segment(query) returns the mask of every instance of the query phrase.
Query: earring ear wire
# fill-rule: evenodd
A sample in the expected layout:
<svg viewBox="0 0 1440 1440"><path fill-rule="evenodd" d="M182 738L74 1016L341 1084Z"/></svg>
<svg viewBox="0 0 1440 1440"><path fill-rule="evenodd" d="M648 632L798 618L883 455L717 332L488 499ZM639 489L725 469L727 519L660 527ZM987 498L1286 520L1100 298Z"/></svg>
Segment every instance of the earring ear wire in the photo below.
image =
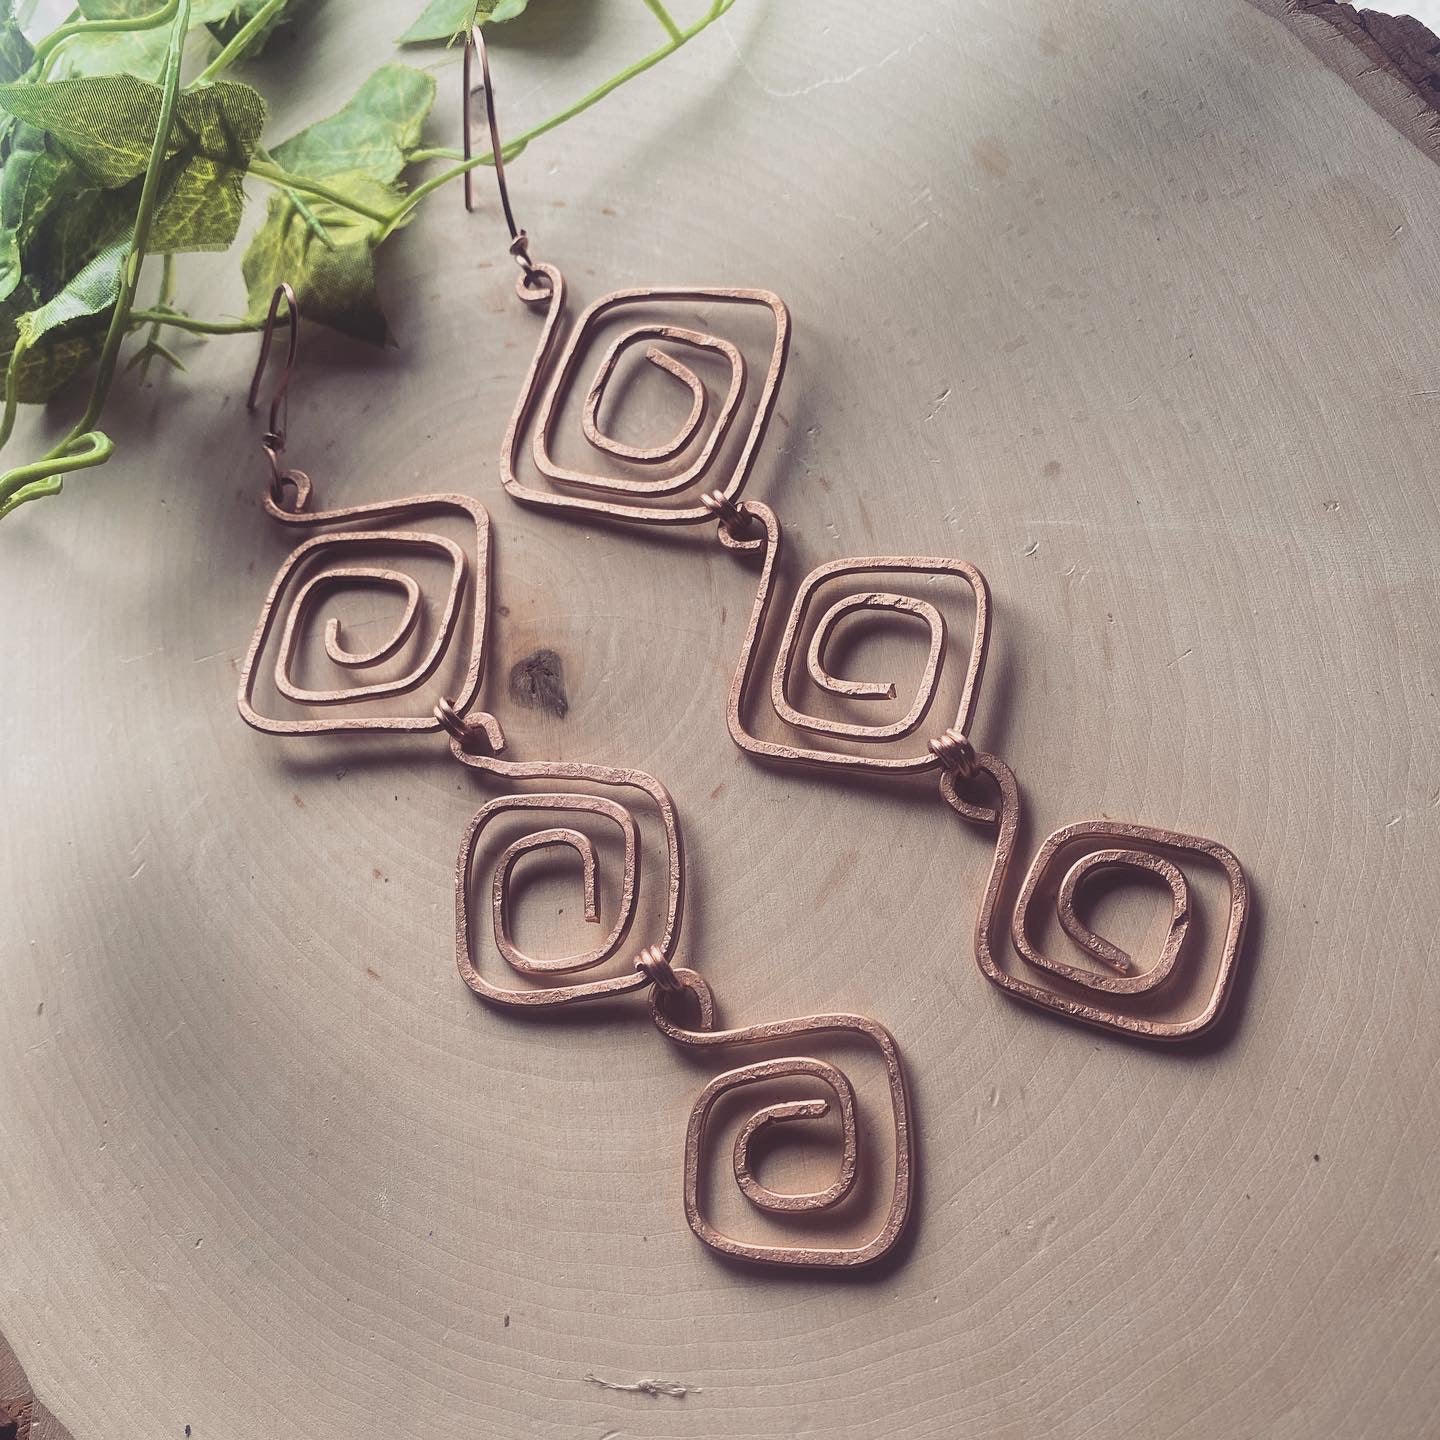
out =
<svg viewBox="0 0 1440 1440"><path fill-rule="evenodd" d="M529 256L529 238L527 232L517 226L505 174L503 145L501 141L487 50L481 27L477 24L472 27L465 43L462 65L462 153L466 163L473 160L473 99L476 88L483 90L487 123L491 144L491 154L504 217L511 239L509 252L523 271L526 286L545 284L545 276ZM472 169L466 169L463 176L464 205L468 213L476 209ZM475 86L472 79L474 59L478 56L481 73L480 86Z"/></svg>
<svg viewBox="0 0 1440 1440"><path fill-rule="evenodd" d="M273 292L262 334L260 351L247 396L247 410L253 413L258 407L259 392L271 352L280 307L283 302L287 310L287 345L281 372L269 402L268 427L261 443L270 463L272 474L272 494L292 476L281 467L279 458L285 448L288 419L288 390L295 369L298 350L300 312L295 291L288 282L281 282Z"/></svg>
<svg viewBox="0 0 1440 1440"><path fill-rule="evenodd" d="M282 280L275 288L265 319L265 328L261 332L261 351L251 378L251 389L245 399L245 408L253 414L258 407L261 384L275 338L275 323L283 300L288 314L286 324L289 332L285 346L285 361L271 397L269 412L269 426L261 443L274 465L277 457L285 448L285 427L289 422L289 403L287 397L291 377L295 372L295 355L300 348L300 301L295 300L294 287Z"/></svg>

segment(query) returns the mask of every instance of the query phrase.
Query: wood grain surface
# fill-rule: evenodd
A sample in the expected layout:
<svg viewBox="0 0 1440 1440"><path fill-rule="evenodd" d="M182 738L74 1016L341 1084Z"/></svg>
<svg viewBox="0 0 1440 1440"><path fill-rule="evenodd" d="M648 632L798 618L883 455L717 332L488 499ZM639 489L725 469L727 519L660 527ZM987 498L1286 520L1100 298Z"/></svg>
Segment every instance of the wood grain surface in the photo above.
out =
<svg viewBox="0 0 1440 1440"><path fill-rule="evenodd" d="M760 770L728 742L722 705L755 579L715 545L546 518L505 500L495 459L536 326L514 301L498 215L441 196L381 262L401 349L378 356L312 335L291 408L292 454L333 505L459 488L492 509L499 613L488 695L518 754L643 766L671 786L685 824L693 896L679 958L705 971L731 1023L850 1008L889 1025L910 1065L920 1142L918 1214L899 1259L863 1279L761 1276L715 1259L689 1233L678 1193L685 1117L709 1070L679 1063L632 1002L560 1022L517 1023L483 1007L454 973L451 880L458 838L483 793L433 742L274 741L240 723L233 691L261 597L288 544L257 505L264 469L242 401L253 342L183 343L189 373L119 392L116 460L0 528L7 663L0 985L0 1324L37 1395L74 1437L308 1437L880 1437L1425 1437L1440 1431L1440 1164L1435 1153L1440 833L1433 437L1440 371L1431 301L1440 264L1440 168L1271 12L1240 0L977 0L901 7L739 4L720 28L523 155L512 172L519 217L585 301L619 285L768 285L795 315L794 359L751 491L780 509L799 564L890 550L965 557L995 592L995 650L975 737L1017 767L1029 809L1028 848L1057 824L1107 814L1216 836L1246 862L1258 900L1232 1029L1207 1049L1152 1053L1013 1006L976 972L970 938L990 852L921 786L863 787ZM539 120L659 38L643 5L545 3L496 38L497 85L510 127ZM333 109L401 28L391 3L314 4L308 44L271 60L272 139ZM240 308L237 279L210 261L185 264L181 303L206 315ZM443 74L434 143L454 143L455 58L426 56ZM33 449L75 406L71 396L16 440ZM776 1173L823 1173L805 1150Z"/></svg>

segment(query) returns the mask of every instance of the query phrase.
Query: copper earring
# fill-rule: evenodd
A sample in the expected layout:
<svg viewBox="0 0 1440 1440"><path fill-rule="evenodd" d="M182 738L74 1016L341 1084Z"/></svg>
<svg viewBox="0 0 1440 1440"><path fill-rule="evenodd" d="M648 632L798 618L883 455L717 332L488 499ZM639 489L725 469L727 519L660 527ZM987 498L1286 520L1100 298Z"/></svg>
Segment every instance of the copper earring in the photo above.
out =
<svg viewBox="0 0 1440 1440"><path fill-rule="evenodd" d="M465 157L471 157L472 59L478 56L498 192L510 239L509 252L522 270L515 291L525 304L544 311L543 327L502 445L501 480L508 494L523 504L569 514L661 525L684 525L706 521L716 505L732 505L746 484L773 415L789 352L790 316L781 297L767 290L726 287L653 287L615 291L594 301L567 332L561 328L566 309L566 281L558 268L531 258L529 234L516 224L508 187L485 40L478 25L467 40L462 77L462 124ZM686 388L692 400L688 414L670 440L648 448L629 445L608 434L600 417L609 384L626 354L643 346L643 358ZM741 348L722 335L652 318L637 324L623 323L627 310L653 317L657 311L697 306L755 312L767 320L769 343L766 366L758 386L752 383ZM600 332L614 332L585 395L581 428L589 447L611 462L612 473L563 465L552 452L552 432L577 381L580 360ZM722 366L727 377L718 405L711 414L708 391L691 363L705 358ZM532 431L529 459L535 481L526 478L522 439ZM471 173L464 176L466 211L475 209Z"/></svg>
<svg viewBox="0 0 1440 1440"><path fill-rule="evenodd" d="M432 680L445 662L460 656L453 703L462 710L474 703L482 683L489 594L490 520L484 506L461 494L435 494L312 512L313 485L307 473L283 465L289 390L298 353L299 309L293 287L281 283L272 296L247 405L254 412L282 305L289 334L283 367L269 405L268 428L261 442L271 474L262 501L265 511L281 524L314 534L302 541L282 564L264 600L255 631L241 667L238 703L242 717L256 729L276 735L329 734L348 732L437 732L443 727L433 708L444 696ZM305 686L295 676L296 652L306 618L327 594L340 588L390 591L405 597L401 618L386 643L360 651L347 648L337 618L327 621L324 645L333 680L326 687ZM392 566L349 562L386 552L434 556L447 566L448 582L433 635L416 649L421 620L419 584L411 575ZM394 526L440 515L462 519L465 545L436 532ZM273 651L274 714L255 707L263 657ZM434 692L429 705L397 715L389 703L428 684ZM410 645L414 663L382 680L364 683L363 672L389 665ZM359 672L360 683L339 684ZM282 631L278 646L271 644L277 627Z"/></svg>
<svg viewBox="0 0 1440 1440"><path fill-rule="evenodd" d="M694 1233L716 1252L759 1263L833 1268L869 1264L889 1252L905 1228L911 1209L912 1133L903 1067L893 1037L869 1018L835 1012L722 1031L710 988L694 969L671 965L680 940L685 880L680 823L673 800L660 782L643 771L585 763L510 760L500 721L481 708L489 608L490 524L483 506L458 493L421 496L314 512L310 477L285 465L288 395L297 355L300 312L292 287L281 285L272 297L248 405L254 410L283 306L288 332L285 360L271 400L263 447L269 471L262 505L276 521L311 532L282 563L267 594L242 667L237 700L242 718L259 731L284 736L364 732L446 732L452 757L500 792L477 811L463 837L456 869L456 963L463 981L488 1004L504 1009L544 1010L648 989L655 1027L677 1046L702 1054L786 1043L861 1042L879 1054L889 1096L889 1199L871 1234L841 1243L780 1243L767 1228L748 1236L726 1235L708 1218L705 1177L714 1106L723 1094L792 1077L815 1082L829 1097L764 1105L740 1128L731 1162L737 1189L772 1226L823 1212L845 1214L861 1165L861 1138L853 1084L835 1064L807 1055L768 1058L718 1076L702 1091L687 1125L682 1161L684 1209ZM516 869L535 853L559 848L579 858L585 922L606 926L600 942L569 956L539 958L526 954L515 939L513 910ZM839 1118L841 1156L837 1181L820 1191L784 1195L761 1183L752 1162L752 1142L769 1126L821 1119L833 1109ZM358 646L333 614L323 624L323 653L308 656L303 649L325 599L355 589L389 593L400 605L400 618L383 644ZM616 914L601 921L600 852L606 836L618 841L620 880ZM448 576L440 596L426 604L421 580L402 564L421 558ZM481 857L494 860L486 897L490 939L475 912ZM518 818L531 825L507 844L493 837ZM459 526L459 539L439 532L441 521ZM425 698L402 708L400 700L419 691ZM641 900L647 882L655 890L648 908ZM502 960L513 979L495 973Z"/></svg>

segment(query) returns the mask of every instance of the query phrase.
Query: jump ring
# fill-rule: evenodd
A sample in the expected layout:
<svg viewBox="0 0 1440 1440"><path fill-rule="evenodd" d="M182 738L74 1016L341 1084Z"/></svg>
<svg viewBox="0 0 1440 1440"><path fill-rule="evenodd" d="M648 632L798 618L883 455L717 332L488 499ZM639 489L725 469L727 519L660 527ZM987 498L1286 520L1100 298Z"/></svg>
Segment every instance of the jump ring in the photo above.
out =
<svg viewBox="0 0 1440 1440"><path fill-rule="evenodd" d="M646 947L635 961L635 969L642 973L661 990L671 993L679 993L686 988L677 978L670 963L658 947L652 945Z"/></svg>
<svg viewBox="0 0 1440 1440"><path fill-rule="evenodd" d="M526 231L520 230L508 248L509 254L513 257L523 273L523 282L526 287L532 289L537 286L545 286L546 276L533 260L529 252L529 237Z"/></svg>
<svg viewBox="0 0 1440 1440"><path fill-rule="evenodd" d="M942 736L929 740L928 748L946 771L962 781L970 780L979 770L975 748L963 732L955 728L950 728Z"/></svg>
<svg viewBox="0 0 1440 1440"><path fill-rule="evenodd" d="M441 696L434 707L434 716L444 729L463 746L469 742L472 736L471 730L449 699Z"/></svg>
<svg viewBox="0 0 1440 1440"><path fill-rule="evenodd" d="M742 538L752 527L752 517L721 491L717 490L700 495L700 504L718 520L732 538Z"/></svg>

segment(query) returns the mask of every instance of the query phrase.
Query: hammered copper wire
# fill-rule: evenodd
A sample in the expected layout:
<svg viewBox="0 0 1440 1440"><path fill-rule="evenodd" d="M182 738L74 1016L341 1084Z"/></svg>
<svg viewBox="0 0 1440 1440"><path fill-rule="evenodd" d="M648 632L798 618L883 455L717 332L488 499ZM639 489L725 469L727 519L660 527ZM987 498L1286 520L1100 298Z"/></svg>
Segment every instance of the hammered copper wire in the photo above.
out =
<svg viewBox="0 0 1440 1440"><path fill-rule="evenodd" d="M277 624L277 604L300 568L347 550L370 552L387 546L431 551L451 560L451 575L430 646L406 674L389 681L315 691L295 685L292 675L295 646L310 598L322 584L401 587L407 595L406 611L395 631L384 644L368 652L350 652L341 645L338 619L330 616L325 628L325 649L332 662L344 669L364 669L394 655L414 628L413 578L387 568L342 566L307 578L300 586L287 612L276 657L275 682L280 693L295 702L333 708L350 702L409 693L427 682L446 658L461 619L460 599L470 568L464 551L447 537L410 530L364 529L314 536L298 545L282 564L263 603L255 632L240 670L238 705L243 719L259 731L283 735L353 732L434 732L443 727L434 713L418 716L337 716L321 719L285 719L263 716L253 706L257 667ZM263 502L268 513L283 524L304 527L409 518L435 510L460 512L473 524L475 536L469 650L455 703L463 710L477 698L482 681L488 609L490 531L488 514L478 502L459 494L425 495L309 513L310 481L299 471L288 471L285 478L297 489L295 509L284 508L269 494Z"/></svg>
<svg viewBox="0 0 1440 1440"><path fill-rule="evenodd" d="M1217 971L1207 1000L1195 1015L1179 1020L1159 1020L1106 1005L1078 990L1074 993L1033 983L1009 972L996 958L998 928L1020 819L1020 796L1013 770L996 756L978 753L975 768L989 775L999 795L994 809L974 802L959 791L955 776L947 771L940 780L942 797L967 821L996 827L995 853L976 921L975 954L981 973L1010 997L1097 1028L1155 1040L1183 1040L1202 1033L1217 1022L1230 996L1249 909L1249 883L1235 855L1220 843L1150 826L1107 820L1080 822L1055 831L1039 849L1022 888L1023 899L1012 914L1009 929L1013 944L1031 949L1028 938L1030 913L1045 872L1062 849L1078 840L1117 840L1124 848L1105 847L1111 864L1131 863L1114 858L1129 848L1161 848L1178 855L1195 853L1219 865L1229 882L1229 913ZM1089 976L1085 990L1117 992L1109 977ZM1053 961L1039 965L1031 958L1031 967L1054 976L1063 988L1066 978ZM1183 933L1171 961L1178 961ZM1184 912L1189 915L1188 886Z"/></svg>
<svg viewBox="0 0 1440 1440"><path fill-rule="evenodd" d="M595 301L579 318L562 347L560 325L565 308L565 280L556 267L538 262L534 268L545 284L517 283L517 293L527 304L546 306L543 328L502 444L501 475L505 490L519 502L572 514L591 514L650 524L688 524L706 520L711 513L704 503L669 506L639 504L596 496L665 496L713 480L718 493L732 501L744 487L773 414L789 351L790 319L783 301L770 291L743 288L659 287L618 290ZM731 378L726 394L695 457L676 474L647 478L586 472L558 464L549 450L552 432L578 379L576 371L593 332L610 312L630 304L642 308L679 302L752 305L767 308L774 317L775 338L753 416L739 451L720 478L712 475L744 394L748 372L739 349L721 337L672 325L648 323L631 326L610 344L588 389L581 426L582 434L599 452L651 467L674 460L699 434L694 405L677 438L655 448L628 447L600 431L597 417L605 386L621 352L645 339L658 338L721 354L729 361ZM553 485L593 491L596 495L576 495L528 486L519 476L521 440L533 421L532 464ZM650 345L645 357L697 393L702 382L684 363Z"/></svg>
<svg viewBox="0 0 1440 1440"><path fill-rule="evenodd" d="M1102 992L1122 994L1139 994L1163 986L1181 955L1190 924L1189 883L1181 870L1162 855L1133 848L1110 848L1087 853L1076 860L1066 872L1056 895L1056 909L1062 929L1081 949L1117 973L1112 978L1045 956L1031 941L1024 922L1031 910L1031 893L1023 889L1016 910L1022 919L1016 949L1032 967L1052 971L1079 985ZM1160 956L1147 972L1136 974L1130 954L1090 929L1078 916L1076 905L1078 887L1094 872L1105 869L1127 869L1155 874L1169 886L1172 899L1172 915ZM1025 884L1037 883L1040 872L1032 868Z"/></svg>
<svg viewBox="0 0 1440 1440"><path fill-rule="evenodd" d="M943 653L944 623L937 613L934 621L919 607L929 604L886 592L870 592L858 598L867 607L921 615L931 627L931 642L916 701L902 720L890 725L861 726L801 714L787 701L786 688L810 598L824 582L850 575L881 573L955 576L969 583L975 602L974 632L954 729L964 733L971 725L988 652L990 616L989 586L980 571L963 560L914 556L882 556L839 559L816 568L800 585L786 625L770 683L771 702L778 716L792 726L873 743L911 733L924 722L938 688ZM757 595L727 700L727 724L733 741L748 753L767 760L822 768L837 767L856 773L916 774L942 767L942 758L929 746L917 756L875 755L813 748L762 739L748 728L747 717L757 681L754 673L775 594L782 534L775 512L762 502L742 501L734 508L764 533L748 538L724 517L717 529L722 544L736 552L763 554ZM855 684L829 675L826 690ZM813 668L822 662L814 642L808 655Z"/></svg>
<svg viewBox="0 0 1440 1440"><path fill-rule="evenodd" d="M679 341L723 355L730 363L731 381L717 415L696 457L687 467L671 475L648 479L619 476L604 477L556 464L549 455L549 430L556 414L548 410L537 423L532 444L532 460L538 471L554 482L597 491L666 496L683 491L704 474L731 427L744 389L746 366L738 349L727 341L674 325L638 325L611 344L596 371L582 409L581 432L594 449L634 464L658 466L676 458L693 442L708 411L708 393L699 377L682 362L654 346L646 347L645 360L685 384L692 394L691 412L673 438L655 447L631 446L610 436L600 427L599 412L606 388L621 354L638 341L651 337Z"/></svg>
<svg viewBox="0 0 1440 1440"><path fill-rule="evenodd" d="M684 988L677 979L669 960L654 945L645 947L635 961L635 968L642 973L659 989L673 993L680 993Z"/></svg>
<svg viewBox="0 0 1440 1440"><path fill-rule="evenodd" d="M633 921L639 866L638 827L633 815L620 804L601 796L527 793L490 801L471 824L477 833L493 815L523 809L539 809L603 815L617 826L625 843L618 916L605 940L578 955L544 960L533 959L518 948L513 938L511 906L511 881L516 863L525 856L547 848L560 847L575 850L582 862L583 915L587 923L599 923L598 856L591 837L570 827L551 827L528 834L511 843L498 858L492 881L492 920L497 949L510 966L522 975L571 974L602 963L615 953Z"/></svg>
<svg viewBox="0 0 1440 1440"><path fill-rule="evenodd" d="M727 534L737 540L747 538L754 529L754 522L751 516L741 511L736 502L718 490L704 493L700 498L700 502L710 516L718 521Z"/></svg>
<svg viewBox="0 0 1440 1440"><path fill-rule="evenodd" d="M936 737L931 737L926 746L939 762L941 768L957 780L969 780L976 772L977 762L975 748L963 731L953 727ZM992 821L996 818L991 811L983 811Z"/></svg>
<svg viewBox="0 0 1440 1440"><path fill-rule="evenodd" d="M582 861L583 898L587 920L598 919L595 854L589 837L566 827L547 827L516 840L499 855L491 884L491 914L497 952L520 974L572 973L601 967L621 955L634 923L642 855L635 816L614 798L582 791L555 793L502 794L481 807L465 831L456 868L456 952L459 971L468 986L489 1002L506 1007L550 1007L641 990L652 983L651 975L633 966L620 974L562 985L509 988L486 977L477 964L469 903L470 878L479 844L487 827L500 816L516 812L549 810L606 817L621 831L625 846L618 916L604 940L579 955L537 962L519 951L511 934L510 884L515 863L524 854L547 845L563 844L577 851ZM670 793L655 778L639 770L566 762L514 762L466 749L466 737L452 737L451 753L470 768L507 781L556 781L640 792L648 799L666 834L666 910L660 936L639 948L642 958L654 955L667 963L677 944L683 909L683 848L677 814ZM493 716L481 715L467 719L468 736L482 731L493 750L503 749L504 739Z"/></svg>
<svg viewBox="0 0 1440 1440"><path fill-rule="evenodd" d="M378 568L364 568L343 572L348 576L368 578L381 584L399 589L405 596L405 609L390 637L379 645L360 651L350 650L342 639L340 621L334 616L328 620L324 636L324 647L329 658L336 664L356 669L370 668L394 657L416 627L419 618L421 595L419 584L409 574ZM312 589L334 578L335 572L327 572L308 581L307 588ZM297 699L312 693L293 686L287 674L286 679L291 688L284 691L289 698ZM293 636L282 637L282 651L293 644ZM297 596L297 609L301 603Z"/></svg>
<svg viewBox="0 0 1440 1440"><path fill-rule="evenodd" d="M890 571L892 556L876 560L831 562L810 573L802 584L789 616L771 681L771 701L778 716L791 727L872 743L908 735L920 726L934 700L940 680L946 634L945 620L937 608L926 601L889 592L870 591L847 596L835 602L817 624L806 656L807 672L814 683L825 691L855 699L894 698L896 691L893 682L852 681L835 676L824 669L823 652L838 622L859 610L874 610L922 619L929 630L929 646L912 704L902 719L886 724L860 724L804 713L791 704L788 695L790 672L809 600L815 589L829 579L873 570Z"/></svg>
<svg viewBox="0 0 1440 1440"><path fill-rule="evenodd" d="M324 587L367 585L373 588L399 588L406 596L406 607L392 634L379 646L364 652L351 652L340 642L340 621L334 616L327 618L323 648L334 665L343 670L364 670L395 656L418 623L420 592L418 582L404 573L385 568L361 566L341 566L310 577L301 584L288 610L276 656L273 679L277 690L294 704L329 705L407 693L429 678L442 660L457 619L456 611L467 568L464 552L446 537L422 535L404 531L367 531L315 537L302 543L287 560L286 567L291 574L319 550L328 553L352 547L366 553L382 546L440 554L450 560L450 581L441 607L434 637L422 658L404 676L369 684L323 690L302 687L293 679L292 670L301 625L312 593Z"/></svg>
<svg viewBox="0 0 1440 1440"><path fill-rule="evenodd" d="M912 1200L913 1157L908 1092L899 1050L887 1029L867 1017L849 1014L824 1014L770 1022L729 1030L715 1030L714 999L706 982L695 971L676 966L673 976L692 997L700 1014L696 1027L679 1024L666 1011L665 991L657 986L650 995L653 1022L674 1043L701 1051L837 1035L866 1039L877 1048L885 1071L895 1137L894 1181L887 1210L877 1233L859 1246L782 1245L745 1242L723 1234L704 1216L700 1193L707 1122L720 1097L749 1084L803 1077L818 1079L830 1089L840 1110L842 1153L837 1180L824 1190L788 1196L767 1189L755 1179L749 1159L750 1141L764 1126L819 1118L828 1112L829 1102L812 1100L765 1106L742 1125L731 1158L737 1188L759 1209L775 1215L815 1213L838 1205L852 1190L860 1159L852 1084L836 1067L804 1055L768 1060L726 1071L709 1082L696 1100L687 1125L683 1185L685 1211L693 1232L713 1250L740 1259L770 1265L839 1268L867 1265L880 1259L894 1247L908 1222Z"/></svg>
<svg viewBox="0 0 1440 1440"><path fill-rule="evenodd" d="M655 346L646 347L645 359L686 385L693 397L690 413L670 441L650 447L635 446L616 440L601 428L599 414L608 382L624 349L648 332L662 338L682 338L701 347L711 343L702 333L661 325L631 332L611 345L593 379L582 411L582 432L592 447L636 464L659 464L673 459L695 440L708 409L708 392L700 378L682 362ZM737 396L744 377L743 357L727 342L720 342L732 355L732 374L738 383L732 385L727 401ZM677 481L661 481L654 493L672 493L690 483L684 475Z"/></svg>
<svg viewBox="0 0 1440 1440"><path fill-rule="evenodd" d="M758 1208L774 1214L797 1214L823 1210L843 1201L852 1191L858 1172L858 1146L855 1092L850 1081L837 1067L825 1061L800 1057L747 1066L751 1079L792 1078L805 1075L822 1080L837 1098L842 1136L842 1155L837 1179L822 1191L791 1193L778 1192L758 1181L751 1158L751 1148L756 1136L773 1126L804 1119L820 1119L829 1113L830 1103L822 1099L775 1103L761 1108L750 1117L737 1133L732 1152L732 1169L742 1193Z"/></svg>
<svg viewBox="0 0 1440 1440"><path fill-rule="evenodd" d="M927 623L931 639L924 675L917 689L929 698L915 708L923 713L933 695L934 677L939 668L946 635L944 618L938 608L926 601L889 592L863 592L841 598L830 607L815 627L807 653L807 674L817 687L844 697L895 699L896 688L893 682L856 681L835 676L825 668L825 652L838 624L851 614L872 609L913 616ZM888 727L862 727L869 733L905 734L908 730ZM782 699L786 688L783 682L775 686ZM831 722L826 722L828 733L849 733L830 728ZM807 721L798 718L794 723L804 726Z"/></svg>

